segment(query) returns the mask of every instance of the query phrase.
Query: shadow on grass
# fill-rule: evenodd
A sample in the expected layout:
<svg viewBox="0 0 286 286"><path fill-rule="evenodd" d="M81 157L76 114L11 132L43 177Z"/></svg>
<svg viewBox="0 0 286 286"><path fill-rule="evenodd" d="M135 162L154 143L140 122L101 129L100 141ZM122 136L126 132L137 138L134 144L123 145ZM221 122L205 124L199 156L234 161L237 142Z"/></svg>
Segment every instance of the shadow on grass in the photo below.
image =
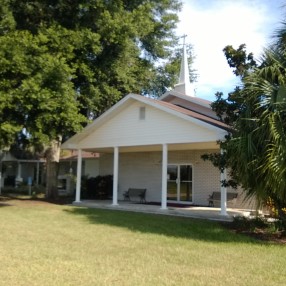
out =
<svg viewBox="0 0 286 286"><path fill-rule="evenodd" d="M248 237L242 235L236 234L225 228L218 222L196 219L159 215L121 211L97 209L81 208L73 208L71 209L63 210L72 215L84 216L93 224L99 224L112 226L127 229L134 232L162 235L170 237L180 238L212 242L247 243L253 243L262 244L260 242Z"/></svg>
<svg viewBox="0 0 286 286"><path fill-rule="evenodd" d="M64 205L71 204L74 200L74 198L72 197L59 197L56 199L48 199L42 196L38 196L38 195L35 197L30 195L26 195L14 193L15 194L13 194L8 193L4 195L0 195L0 203L2 202L12 201L31 202L41 202L58 205ZM7 204L8 206L12 206L14 204Z"/></svg>
<svg viewBox="0 0 286 286"><path fill-rule="evenodd" d="M0 201L0 207L6 207L11 206L13 205L3 202Z"/></svg>
<svg viewBox="0 0 286 286"><path fill-rule="evenodd" d="M8 200L9 202L10 198L3 195L0 195L0 207L9 206L13 206L11 204L7 203Z"/></svg>

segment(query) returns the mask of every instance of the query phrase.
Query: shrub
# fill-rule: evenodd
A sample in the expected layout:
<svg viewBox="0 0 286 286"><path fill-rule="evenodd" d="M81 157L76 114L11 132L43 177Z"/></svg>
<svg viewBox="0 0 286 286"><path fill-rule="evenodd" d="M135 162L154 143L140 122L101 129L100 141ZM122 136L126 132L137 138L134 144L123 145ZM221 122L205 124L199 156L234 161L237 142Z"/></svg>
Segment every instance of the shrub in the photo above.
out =
<svg viewBox="0 0 286 286"><path fill-rule="evenodd" d="M237 229L247 231L253 231L258 228L266 228L268 227L268 223L266 219L262 217L256 217L252 218L241 216L237 216L239 217L234 217L232 224Z"/></svg>
<svg viewBox="0 0 286 286"><path fill-rule="evenodd" d="M82 178L82 192L81 194L82 198L87 199L107 199L112 197L113 180L113 176L111 175L104 175L106 176L89 177L91 178L85 177Z"/></svg>

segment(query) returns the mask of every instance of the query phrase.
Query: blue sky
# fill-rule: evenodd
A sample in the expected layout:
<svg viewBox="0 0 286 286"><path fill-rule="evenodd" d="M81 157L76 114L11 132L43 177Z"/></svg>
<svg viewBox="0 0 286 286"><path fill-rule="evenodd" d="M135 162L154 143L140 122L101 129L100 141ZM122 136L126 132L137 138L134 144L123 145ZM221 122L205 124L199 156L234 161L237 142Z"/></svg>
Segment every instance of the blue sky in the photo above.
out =
<svg viewBox="0 0 286 286"><path fill-rule="evenodd" d="M199 76L198 80L194 85L196 92L196 96L210 100L214 100L216 91L221 91L226 95L239 83L239 79L235 77L227 62L222 50L227 45L232 45L235 49L241 44L246 44L247 52L253 52L256 59L258 59L263 49L271 42L273 34L280 24L286 17L286 8L281 8L286 4L286 0L187 0L183 0L183 9L179 16L180 20L177 31L179 35L188 34L186 42L192 44L194 49L195 59L193 68L195 68Z"/></svg>

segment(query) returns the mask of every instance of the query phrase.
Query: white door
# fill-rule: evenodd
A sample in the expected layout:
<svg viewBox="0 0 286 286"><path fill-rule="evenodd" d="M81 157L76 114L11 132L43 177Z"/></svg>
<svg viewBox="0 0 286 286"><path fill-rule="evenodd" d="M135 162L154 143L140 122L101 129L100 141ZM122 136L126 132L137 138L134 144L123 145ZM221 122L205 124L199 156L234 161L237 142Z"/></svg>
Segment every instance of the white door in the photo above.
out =
<svg viewBox="0 0 286 286"><path fill-rule="evenodd" d="M180 165L168 165L167 186L167 200L171 201L184 202L192 202L192 193L193 189L192 185L193 177L192 179L193 174L192 169L192 165L187 164L184 164Z"/></svg>

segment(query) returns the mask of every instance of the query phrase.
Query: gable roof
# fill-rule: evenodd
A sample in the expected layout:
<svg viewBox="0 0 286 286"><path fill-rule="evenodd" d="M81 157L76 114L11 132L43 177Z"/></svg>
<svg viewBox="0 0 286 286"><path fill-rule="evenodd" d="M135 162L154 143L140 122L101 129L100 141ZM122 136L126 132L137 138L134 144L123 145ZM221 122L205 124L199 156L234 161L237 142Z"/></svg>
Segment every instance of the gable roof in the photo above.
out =
<svg viewBox="0 0 286 286"><path fill-rule="evenodd" d="M156 104L158 104L164 106L168 108L176 111L180 113L185 114L193 118L200 120L209 124L228 131L230 128L229 126L225 124L220 121L208 116L192 110L185 108L181 106L175 105L174 104L163 101L156 100ZM146 98L148 99L146 100L154 100L152 99ZM199 98L194 98L197 99Z"/></svg>
<svg viewBox="0 0 286 286"><path fill-rule="evenodd" d="M151 106L173 115L203 127L209 129L219 132L229 130L229 127L225 124L219 121L209 117L176 105L166 102L158 100L145 97L141 95L135 94L129 94L121 100L87 126L80 132L75 135L62 144L62 149L72 149L73 145L85 138L97 128L113 117L115 114L119 113L128 105L135 101Z"/></svg>
<svg viewBox="0 0 286 286"><path fill-rule="evenodd" d="M78 151L76 150L72 150L67 153L61 154L60 159L60 161L64 161L77 160L78 156ZM100 156L100 154L99 153L91 152L82 151L82 158L85 159L90 159L99 158ZM65 152L67 152L66 150Z"/></svg>
<svg viewBox="0 0 286 286"><path fill-rule="evenodd" d="M177 97L190 102L193 103L198 104L204 107L210 108L210 106L212 102L201 98L195 97L191 97L179 92L178 92L174 90L170 90L172 91L168 91L159 98L160 101L164 101L168 102L169 99Z"/></svg>

